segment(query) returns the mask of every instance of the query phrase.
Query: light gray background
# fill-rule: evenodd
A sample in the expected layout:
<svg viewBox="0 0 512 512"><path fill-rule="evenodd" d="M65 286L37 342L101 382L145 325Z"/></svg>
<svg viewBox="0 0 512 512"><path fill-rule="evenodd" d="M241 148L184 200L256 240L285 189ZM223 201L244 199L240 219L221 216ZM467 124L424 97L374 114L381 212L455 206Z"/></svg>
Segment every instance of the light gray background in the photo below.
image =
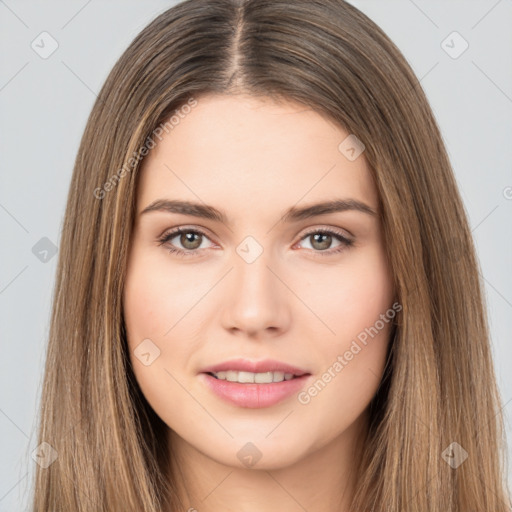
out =
<svg viewBox="0 0 512 512"><path fill-rule="evenodd" d="M0 0L0 127L1 174L0 191L1 260L0 271L1 354L0 361L0 512L26 510L27 496L35 464L30 455L36 446L35 428L57 258L48 253L48 262L41 261L31 250L44 236L57 246L74 159L85 124L96 95L116 60L143 26L177 2L157 0L143 1L30 1ZM512 0L421 1L417 0L351 0L396 42L421 80L441 128L467 210L478 251L485 283L497 376L503 399L509 440L511 436L512 386L511 368L512 288L511 256L512 247ZM455 60L446 53L440 44L455 30L469 43L469 48ZM59 45L53 54L44 60L30 46L43 30L49 32Z"/></svg>

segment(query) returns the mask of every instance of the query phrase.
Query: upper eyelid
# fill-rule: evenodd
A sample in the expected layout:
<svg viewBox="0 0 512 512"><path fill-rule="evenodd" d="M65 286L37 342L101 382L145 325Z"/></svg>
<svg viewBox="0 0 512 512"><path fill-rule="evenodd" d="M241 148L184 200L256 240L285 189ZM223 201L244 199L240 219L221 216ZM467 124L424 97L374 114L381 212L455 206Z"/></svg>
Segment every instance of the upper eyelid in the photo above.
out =
<svg viewBox="0 0 512 512"><path fill-rule="evenodd" d="M176 236L180 234L180 232L194 232L202 235L210 239L212 238L204 228L191 227L187 226L177 226L179 227L172 228L164 231L162 235L157 238L160 239L164 239L170 237L174 238Z"/></svg>
<svg viewBox="0 0 512 512"><path fill-rule="evenodd" d="M354 238L354 235L347 230L342 228L336 227L315 227L309 229L302 235L301 239L313 233L320 232L329 232L341 236L350 240ZM347 233L347 235L338 233L338 231L343 231L341 232Z"/></svg>

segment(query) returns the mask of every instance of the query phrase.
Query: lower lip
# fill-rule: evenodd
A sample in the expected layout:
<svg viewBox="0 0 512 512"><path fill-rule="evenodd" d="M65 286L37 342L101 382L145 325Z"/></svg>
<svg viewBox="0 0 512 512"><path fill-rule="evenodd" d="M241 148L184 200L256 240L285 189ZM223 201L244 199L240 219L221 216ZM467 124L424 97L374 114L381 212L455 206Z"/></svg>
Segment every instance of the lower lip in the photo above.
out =
<svg viewBox="0 0 512 512"><path fill-rule="evenodd" d="M258 408L269 407L282 401L299 392L304 386L306 381L311 375L305 375L288 380L276 383L261 384L251 383L241 383L218 379L206 373L202 373L201 376L212 391L225 400L240 407L253 408Z"/></svg>

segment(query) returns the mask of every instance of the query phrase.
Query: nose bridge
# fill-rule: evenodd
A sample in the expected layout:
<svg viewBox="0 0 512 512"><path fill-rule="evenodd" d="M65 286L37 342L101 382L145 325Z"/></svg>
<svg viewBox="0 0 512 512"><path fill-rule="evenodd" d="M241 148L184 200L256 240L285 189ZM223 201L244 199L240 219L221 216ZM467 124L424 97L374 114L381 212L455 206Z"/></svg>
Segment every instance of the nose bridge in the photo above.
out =
<svg viewBox="0 0 512 512"><path fill-rule="evenodd" d="M273 264L270 257L271 250L266 248L253 237L248 236L237 247L234 256L234 268L232 274L233 283L224 313L224 320L225 328L236 329L253 333L270 328L283 328L285 321L288 317L283 290L279 285L279 281L274 274Z"/></svg>
<svg viewBox="0 0 512 512"><path fill-rule="evenodd" d="M249 236L244 239L236 249L237 256L235 260L235 289L239 288L235 293L241 292L240 299L253 296L254 299L270 301L272 288L275 292L276 287L275 278L269 268L273 266L269 257L270 253L270 249L266 248L253 237Z"/></svg>

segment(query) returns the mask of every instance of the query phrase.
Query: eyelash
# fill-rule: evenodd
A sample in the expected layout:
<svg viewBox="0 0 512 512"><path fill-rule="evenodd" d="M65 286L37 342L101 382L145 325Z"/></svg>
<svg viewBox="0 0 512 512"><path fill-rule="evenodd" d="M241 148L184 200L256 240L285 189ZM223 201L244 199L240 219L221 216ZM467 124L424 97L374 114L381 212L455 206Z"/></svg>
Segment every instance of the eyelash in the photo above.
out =
<svg viewBox="0 0 512 512"><path fill-rule="evenodd" d="M344 236L340 232L326 229L316 229L305 233L303 237L299 240L301 241L314 234L332 235L342 243L340 246L333 250L317 251L312 251L321 256L330 256L339 253L353 245L354 241ZM201 235L207 238L209 238L207 234L200 230L196 229L180 227L166 233L158 239L160 246L171 240L173 238L182 233L192 233ZM180 257L185 257L196 256L199 251L197 250L184 250L173 247L167 247L168 252L176 255Z"/></svg>

